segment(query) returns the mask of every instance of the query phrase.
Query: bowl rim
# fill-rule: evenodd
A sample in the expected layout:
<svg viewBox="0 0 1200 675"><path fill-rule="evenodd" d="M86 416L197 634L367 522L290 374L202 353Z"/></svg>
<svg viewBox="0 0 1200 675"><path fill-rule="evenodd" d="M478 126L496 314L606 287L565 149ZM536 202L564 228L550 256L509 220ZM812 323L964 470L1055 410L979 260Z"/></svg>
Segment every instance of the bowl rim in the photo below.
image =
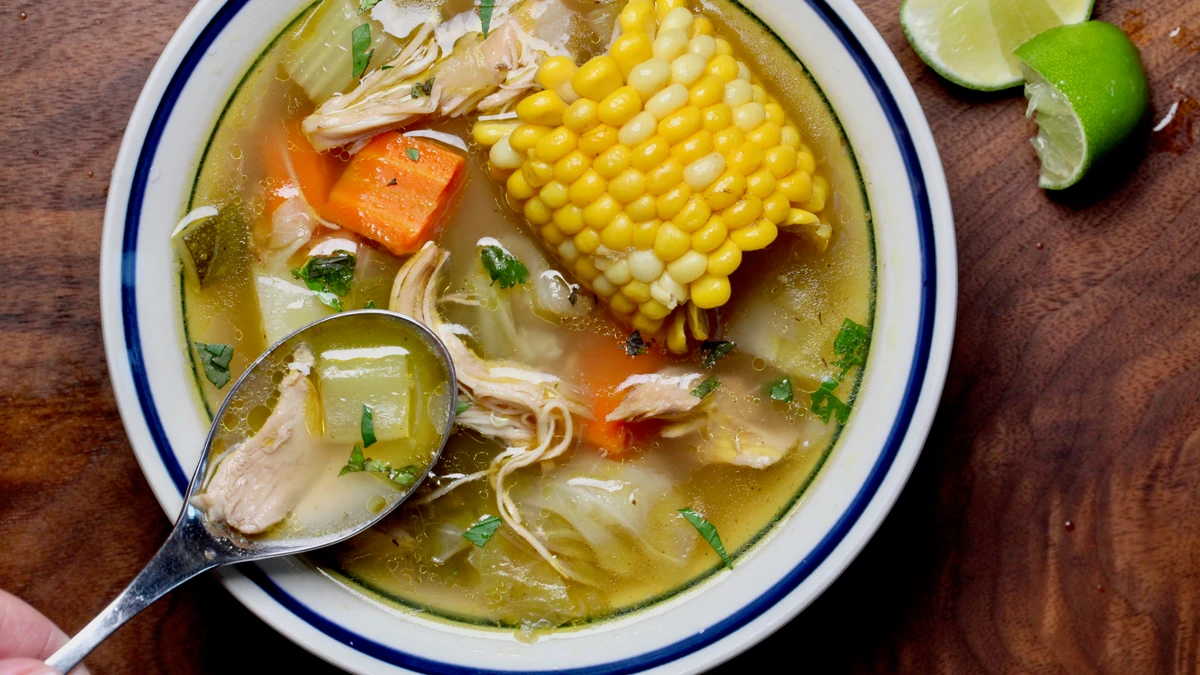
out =
<svg viewBox="0 0 1200 675"><path fill-rule="evenodd" d="M932 423L948 367L955 320L957 285L956 253L948 189L930 129L914 93L894 56L860 9L849 0L804 0L828 25L869 82L892 129L911 185L921 254L922 287L916 349L900 407L878 460L832 529L821 540L817 547L769 590L708 629L654 651L565 672L580 675L638 672L665 666L705 649L711 655L699 665L708 668L741 652L795 616L824 590L855 558L889 512L911 472ZM137 316L135 251L143 201L159 141L185 83L221 31L250 0L200 0L178 29L153 70L133 112L117 158L106 208L101 260L101 307L106 354L121 416L144 474L151 457L137 440L147 439L176 486L188 481L169 444L145 372ZM356 652L402 668L429 673L489 672L498 674L516 672L501 669L486 671L418 657L364 638L331 621L287 593L257 566L245 566L221 575L237 597L259 617L310 651L345 667L351 667L314 644L298 639L294 626L232 587L242 577L301 622ZM765 616L805 580L823 568L824 576L815 593L770 617ZM709 649L744 628L754 628L754 636L713 655ZM121 232L119 251L110 246L111 232ZM139 134L139 119L148 119L144 134Z"/></svg>

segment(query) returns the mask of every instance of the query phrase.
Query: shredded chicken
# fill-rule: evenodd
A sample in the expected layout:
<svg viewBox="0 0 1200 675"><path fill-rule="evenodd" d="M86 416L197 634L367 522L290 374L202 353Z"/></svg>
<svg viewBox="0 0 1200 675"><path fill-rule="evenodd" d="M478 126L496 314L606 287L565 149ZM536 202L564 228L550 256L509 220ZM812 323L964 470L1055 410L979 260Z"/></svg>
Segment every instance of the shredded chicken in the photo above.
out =
<svg viewBox="0 0 1200 675"><path fill-rule="evenodd" d="M670 374L666 373L631 376L620 385L617 391L629 390L617 407L606 416L606 421L620 421L635 422L654 418L663 419L675 418L690 412L702 403L702 399L691 393L697 383L705 378L699 373Z"/></svg>
<svg viewBox="0 0 1200 675"><path fill-rule="evenodd" d="M562 455L575 441L575 416L590 418L585 407L569 395L559 378L516 364L489 362L478 357L461 339L464 328L444 321L437 307L437 299L442 289L441 275L450 255L429 242L406 262L396 276L389 305L391 310L411 317L433 330L444 342L454 364L459 385L459 397L472 404L457 422L482 434L499 436L512 444L492 460L489 472L501 519L524 539L561 575L573 578L541 541L526 529L506 486L506 478L518 469ZM444 494L469 480L458 480L426 497L426 501Z"/></svg>
<svg viewBox="0 0 1200 675"><path fill-rule="evenodd" d="M308 375L314 362L313 352L308 345L301 345L296 351L291 370L280 383L278 403L259 431L233 448L222 460L205 491L195 497L194 502L212 522L224 521L232 528L245 534L262 533L285 518L307 491L316 473L308 469L320 451L315 448L319 442L308 433L305 423L305 409L314 388Z"/></svg>

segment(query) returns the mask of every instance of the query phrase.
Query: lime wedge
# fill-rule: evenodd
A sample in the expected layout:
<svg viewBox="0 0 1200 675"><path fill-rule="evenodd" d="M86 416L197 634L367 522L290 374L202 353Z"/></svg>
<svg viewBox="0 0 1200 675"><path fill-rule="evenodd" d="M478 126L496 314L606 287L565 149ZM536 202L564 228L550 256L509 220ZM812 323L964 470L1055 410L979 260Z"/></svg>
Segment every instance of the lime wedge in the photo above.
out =
<svg viewBox="0 0 1200 675"><path fill-rule="evenodd" d="M1148 109L1148 85L1137 49L1119 28L1105 22L1091 21L1051 29L1024 43L1015 52L1026 80L1025 94L1029 101L1027 116L1036 116L1038 134L1031 140L1041 160L1040 186L1047 189L1063 189L1077 183L1097 161L1122 144L1141 123Z"/></svg>
<svg viewBox="0 0 1200 675"><path fill-rule="evenodd" d="M1094 0L905 0L900 11L901 24L910 43L924 62L945 78L966 88L989 91L1017 86L1024 81L1012 51L1022 43L1045 30L1061 25L1080 23L1090 17Z"/></svg>

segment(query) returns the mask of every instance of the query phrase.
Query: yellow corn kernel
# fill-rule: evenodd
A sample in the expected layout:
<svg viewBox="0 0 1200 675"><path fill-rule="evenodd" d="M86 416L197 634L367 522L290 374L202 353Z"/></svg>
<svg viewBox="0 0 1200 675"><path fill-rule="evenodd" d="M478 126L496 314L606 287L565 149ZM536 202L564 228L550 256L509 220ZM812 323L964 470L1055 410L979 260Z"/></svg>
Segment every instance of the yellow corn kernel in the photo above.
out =
<svg viewBox="0 0 1200 675"><path fill-rule="evenodd" d="M690 248L690 235L679 228L673 223L669 221L664 223L658 228L653 249L654 253L662 262L669 262L678 258Z"/></svg>
<svg viewBox="0 0 1200 675"><path fill-rule="evenodd" d="M778 145L766 151L763 157L763 165L768 170L777 178L782 178L788 175L796 168L797 160L797 152L791 147L784 145Z"/></svg>
<svg viewBox="0 0 1200 675"><path fill-rule="evenodd" d="M757 79L753 79L752 89L753 95L753 100L764 106L764 120L765 118L765 107L768 102L768 96L764 88L759 84Z"/></svg>
<svg viewBox="0 0 1200 675"><path fill-rule="evenodd" d="M710 331L708 317L707 313L692 302L688 302L685 309L689 331L694 339L699 340L707 340L710 336Z"/></svg>
<svg viewBox="0 0 1200 675"><path fill-rule="evenodd" d="M718 55L710 60L706 69L708 73L717 77L723 82L727 83L737 79L739 72L738 63L730 54L720 54L720 41L718 41Z"/></svg>
<svg viewBox="0 0 1200 675"><path fill-rule="evenodd" d="M727 276L718 276L707 273L690 284L690 297L692 302L701 309L711 309L724 305L729 299L731 295L731 286Z"/></svg>
<svg viewBox="0 0 1200 675"><path fill-rule="evenodd" d="M556 162L567 154L576 149L578 142L576 135L561 125L541 138L535 147L535 153L540 160L552 164Z"/></svg>
<svg viewBox="0 0 1200 675"><path fill-rule="evenodd" d="M671 11L676 8L687 8L687 0L655 0L655 13L657 21L661 23Z"/></svg>
<svg viewBox="0 0 1200 675"><path fill-rule="evenodd" d="M574 268L577 275L588 282L592 282L600 275L600 271L596 268L593 260L589 257L580 257L575 263Z"/></svg>
<svg viewBox="0 0 1200 675"><path fill-rule="evenodd" d="M708 253L716 249L726 240L727 228L719 215L713 215L701 228L692 234L692 246L693 250L703 254Z"/></svg>
<svg viewBox="0 0 1200 675"><path fill-rule="evenodd" d="M656 208L658 217L664 220L668 220L675 217L681 211L692 195L692 190L685 184L680 184L656 198Z"/></svg>
<svg viewBox="0 0 1200 675"><path fill-rule="evenodd" d="M551 246L556 247L565 241L565 237L559 228L552 223L550 223L541 227L540 231L543 241Z"/></svg>
<svg viewBox="0 0 1200 675"><path fill-rule="evenodd" d="M574 242L577 250L582 254L591 255L597 250L601 243L601 238L599 233L595 230L590 228L586 228L575 235Z"/></svg>
<svg viewBox="0 0 1200 675"><path fill-rule="evenodd" d="M600 124L581 135L578 142L578 148L590 157L595 157L618 142L618 130L610 125Z"/></svg>
<svg viewBox="0 0 1200 675"><path fill-rule="evenodd" d="M653 320L663 320L670 314L671 310L661 303L654 299L652 299L640 305L638 310L641 315Z"/></svg>
<svg viewBox="0 0 1200 675"><path fill-rule="evenodd" d="M622 125L618 133L618 139L621 144L633 148L650 139L657 130L657 121L651 113L643 111L638 113Z"/></svg>
<svg viewBox="0 0 1200 675"><path fill-rule="evenodd" d="M710 253L708 257L708 274L716 276L729 276L739 267L742 260L742 251L731 239L726 239L718 248Z"/></svg>
<svg viewBox="0 0 1200 675"><path fill-rule="evenodd" d="M566 185L570 185L576 180L590 167L591 163L588 157L578 150L574 150L558 160L554 166L554 179Z"/></svg>
<svg viewBox="0 0 1200 675"><path fill-rule="evenodd" d="M824 210L829 192L829 185L827 180L822 176L813 176L812 197L806 202L799 205L801 209L817 214Z"/></svg>
<svg viewBox="0 0 1200 675"><path fill-rule="evenodd" d="M654 94L645 102L644 109L653 115L656 119L661 120L676 111L687 105L690 95L686 87L678 83L673 83Z"/></svg>
<svg viewBox="0 0 1200 675"><path fill-rule="evenodd" d="M747 133L761 125L765 120L765 114L762 103L752 101L735 108L733 112L733 123Z"/></svg>
<svg viewBox="0 0 1200 675"><path fill-rule="evenodd" d="M777 102L771 101L764 106L767 120L782 128L786 121L786 115L782 107Z"/></svg>
<svg viewBox="0 0 1200 675"><path fill-rule="evenodd" d="M671 73L670 65L667 61L657 58L651 58L633 67L628 76L628 84L634 88L642 97L646 102L670 83Z"/></svg>
<svg viewBox="0 0 1200 675"><path fill-rule="evenodd" d="M552 56L543 60L536 73L535 81L546 90L554 90L564 84L570 82L577 69L576 64L567 56Z"/></svg>
<svg viewBox="0 0 1200 675"><path fill-rule="evenodd" d="M647 301L651 299L649 287L647 284L640 281L634 280L625 285L622 289L621 294L634 302L639 304Z"/></svg>
<svg viewBox="0 0 1200 675"><path fill-rule="evenodd" d="M761 164L763 157L763 151L758 145L748 142L744 142L729 153L727 161L730 168L737 172L748 175L754 172Z"/></svg>
<svg viewBox="0 0 1200 675"><path fill-rule="evenodd" d="M651 319L639 311L631 318L631 324L635 330L639 330L643 335L652 336L656 334L662 329L663 319L659 319L655 320Z"/></svg>
<svg viewBox="0 0 1200 675"><path fill-rule="evenodd" d="M525 162L522 166L521 170L527 183L535 188L539 188L549 182L553 177L553 167L552 165L537 159L532 159Z"/></svg>
<svg viewBox="0 0 1200 675"><path fill-rule="evenodd" d="M699 35L693 34L689 41L687 49L688 53L696 54L704 58L706 62L716 55L716 43L714 38L710 35Z"/></svg>
<svg viewBox="0 0 1200 675"><path fill-rule="evenodd" d="M671 147L671 156L676 158L685 166L707 155L713 151L713 143L712 134L706 130L700 129L681 142Z"/></svg>
<svg viewBox="0 0 1200 675"><path fill-rule="evenodd" d="M790 202L798 204L806 202L812 198L813 190L813 183L811 175L805 171L797 170L787 177L777 181L777 189L785 195Z"/></svg>
<svg viewBox="0 0 1200 675"><path fill-rule="evenodd" d="M661 164L671 154L671 146L662 136L654 136L634 147L632 157L632 167L643 172L648 172Z"/></svg>
<svg viewBox="0 0 1200 675"><path fill-rule="evenodd" d="M622 286L628 283L632 280L632 275L629 269L628 261L625 257L610 263L604 271L604 275L609 281L618 286Z"/></svg>
<svg viewBox="0 0 1200 675"><path fill-rule="evenodd" d="M792 208L789 212L788 216L785 222L787 226L794 226L813 225L819 223L819 219L816 215L802 209Z"/></svg>
<svg viewBox="0 0 1200 675"><path fill-rule="evenodd" d="M642 101L640 95L633 87L626 85L615 90L609 94L600 102L598 114L600 119L603 123L618 127L623 125L641 111Z"/></svg>
<svg viewBox="0 0 1200 675"><path fill-rule="evenodd" d="M714 150L723 155L728 156L744 143L744 132L739 128L735 126L729 126L714 133Z"/></svg>
<svg viewBox="0 0 1200 675"><path fill-rule="evenodd" d="M715 134L730 127L732 123L732 112L728 105L720 102L706 107L702 111L702 125L705 130Z"/></svg>
<svg viewBox="0 0 1200 675"><path fill-rule="evenodd" d="M614 41L609 50L609 54L616 62L623 77L627 79L633 67L653 57L652 40L644 30L634 30L624 33Z"/></svg>
<svg viewBox="0 0 1200 675"><path fill-rule="evenodd" d="M743 197L747 188L747 180L743 175L728 169L704 191L704 197L710 208L714 210L719 210L729 207Z"/></svg>
<svg viewBox="0 0 1200 675"><path fill-rule="evenodd" d="M646 175L634 168L628 168L609 182L608 187L609 194L623 204L631 203L646 193Z"/></svg>
<svg viewBox="0 0 1200 675"><path fill-rule="evenodd" d="M573 236L582 230L584 226L582 211L579 207L574 204L567 204L554 211L552 216L553 222L564 234Z"/></svg>
<svg viewBox="0 0 1200 675"><path fill-rule="evenodd" d="M568 106L563 115L562 124L573 133L582 134L599 124L598 103L586 98L580 98Z"/></svg>
<svg viewBox="0 0 1200 675"><path fill-rule="evenodd" d="M566 109L566 105L557 93L550 90L543 90L526 97L517 104L516 111L519 119L524 123L552 126L556 126L562 123L562 116Z"/></svg>
<svg viewBox="0 0 1200 675"><path fill-rule="evenodd" d="M728 41L719 37L715 38L716 46L716 55L732 55L733 52L732 47Z"/></svg>
<svg viewBox="0 0 1200 675"><path fill-rule="evenodd" d="M769 220L761 219L751 226L730 232L729 239L743 251L761 250L771 244L778 236L777 226Z"/></svg>
<svg viewBox="0 0 1200 675"><path fill-rule="evenodd" d="M707 59L699 54L685 52L673 60L671 65L672 81L690 87L704 75L707 63ZM690 47L690 41L684 48Z"/></svg>
<svg viewBox="0 0 1200 675"><path fill-rule="evenodd" d="M517 128L521 124L518 122L477 122L472 128L472 137L479 145L486 147L490 147Z"/></svg>
<svg viewBox="0 0 1200 675"><path fill-rule="evenodd" d="M529 198L534 195L534 190L525 179L522 171L514 171L508 178L506 182L506 189L510 197L517 200L524 200Z"/></svg>
<svg viewBox="0 0 1200 675"><path fill-rule="evenodd" d="M701 114L697 107L689 105L668 115L659 121L658 128L658 134L672 144L679 143L700 129L701 125Z"/></svg>
<svg viewBox="0 0 1200 675"><path fill-rule="evenodd" d="M601 244L615 251L624 251L633 245L634 223L627 214L622 213L614 217L610 223L604 227L600 234Z"/></svg>
<svg viewBox="0 0 1200 675"><path fill-rule="evenodd" d="M723 101L725 85L720 79L712 75L705 75L689 87L689 104L703 109Z"/></svg>
<svg viewBox="0 0 1200 675"><path fill-rule="evenodd" d="M780 143L794 148L799 149L801 142L799 131L795 126L789 125L782 125Z"/></svg>
<svg viewBox="0 0 1200 675"><path fill-rule="evenodd" d="M632 240L633 246L641 250L647 250L653 247L657 234L657 232L662 223L659 219L653 219L647 221L639 222L634 225Z"/></svg>
<svg viewBox="0 0 1200 675"><path fill-rule="evenodd" d="M785 220L791 208L788 198L781 191L776 191L763 201L763 216L768 220L778 225Z"/></svg>
<svg viewBox="0 0 1200 675"><path fill-rule="evenodd" d="M746 134L746 140L754 143L765 149L779 145L781 140L781 130L779 126L774 123L769 121L765 121L757 127Z"/></svg>
<svg viewBox="0 0 1200 675"><path fill-rule="evenodd" d="M567 189L570 202L580 208L584 208L598 199L607 190L607 181L593 169L588 169Z"/></svg>
<svg viewBox="0 0 1200 675"><path fill-rule="evenodd" d="M617 293L609 299L609 305L612 310L618 314L627 315L632 313L638 308L633 302L621 293Z"/></svg>
<svg viewBox="0 0 1200 675"><path fill-rule="evenodd" d="M660 30L681 30L686 33L690 34L694 19L692 12L687 8L687 0L680 2L672 2L674 6L664 15L658 15Z"/></svg>
<svg viewBox="0 0 1200 675"><path fill-rule="evenodd" d="M702 197L698 195L692 195L681 210L672 217L673 223L685 232L690 233L698 231L707 223L712 214L711 209Z"/></svg>
<svg viewBox="0 0 1200 675"><path fill-rule="evenodd" d="M618 144L609 148L596 157L592 164L594 170L607 180L614 178L630 167L632 153L628 147Z"/></svg>
<svg viewBox="0 0 1200 675"><path fill-rule="evenodd" d="M706 17L700 15L696 15L693 22L691 34L693 38L699 36L712 36L715 32L714 24Z"/></svg>
<svg viewBox="0 0 1200 675"><path fill-rule="evenodd" d="M721 216L729 230L733 231L750 224L759 218L762 213L762 201L755 196L747 194L732 205L722 210Z"/></svg>
<svg viewBox="0 0 1200 675"><path fill-rule="evenodd" d="M676 311L671 318L666 339L668 349L673 353L678 354L685 354L688 350L688 342L686 328L687 319L684 311Z"/></svg>
<svg viewBox="0 0 1200 675"><path fill-rule="evenodd" d="M489 160L487 167L489 177L495 181L502 182L506 181L508 177L515 169L504 168L491 161L489 156Z"/></svg>
<svg viewBox="0 0 1200 675"><path fill-rule="evenodd" d="M524 203L523 211L524 215L529 222L534 225L544 225L550 222L552 213L548 207L537 197L533 197Z"/></svg>
<svg viewBox="0 0 1200 675"><path fill-rule="evenodd" d="M796 167L811 174L815 171L815 159L811 151L802 143L797 150L797 162Z"/></svg>
<svg viewBox="0 0 1200 675"><path fill-rule="evenodd" d="M622 205L608 193L602 195L588 206L583 209L583 219L585 224L594 229L600 230L610 223L622 210Z"/></svg>
<svg viewBox="0 0 1200 675"><path fill-rule="evenodd" d="M747 176L746 181L747 191L761 199L765 199L775 192L776 184L776 178L772 173L764 168L762 168Z"/></svg>
<svg viewBox="0 0 1200 675"><path fill-rule="evenodd" d="M688 250L678 258L667 265L667 271L674 280L681 284L687 284L703 275L707 269L708 259L706 255L694 250Z"/></svg>
<svg viewBox="0 0 1200 675"><path fill-rule="evenodd" d="M683 182L683 165L677 160L672 158L665 161L647 174L646 188L648 193L657 197Z"/></svg>
<svg viewBox="0 0 1200 675"><path fill-rule="evenodd" d="M657 206L655 197L645 193L643 196L625 206L625 213L635 222L642 222L655 219L657 212Z"/></svg>
<svg viewBox="0 0 1200 675"><path fill-rule="evenodd" d="M552 130L552 128L544 125L522 124L510 134L509 141L512 149L522 154L535 147L537 143L541 138Z"/></svg>
<svg viewBox="0 0 1200 675"><path fill-rule="evenodd" d="M624 84L620 69L616 61L608 55L598 55L590 60L578 69L572 77L571 84L575 92L584 97L599 101Z"/></svg>
<svg viewBox="0 0 1200 675"><path fill-rule="evenodd" d="M635 30L641 30L645 32L652 33L656 24L656 17L654 3L650 0L634 0L629 2L619 15L619 20L623 34Z"/></svg>
<svg viewBox="0 0 1200 675"><path fill-rule="evenodd" d="M591 281L591 285L596 294L602 297L608 298L618 291L617 287L610 282L603 274L601 274Z"/></svg>
<svg viewBox="0 0 1200 675"><path fill-rule="evenodd" d="M542 202L551 209L557 209L568 204L568 189L566 185L555 180L551 180L542 187L538 195Z"/></svg>

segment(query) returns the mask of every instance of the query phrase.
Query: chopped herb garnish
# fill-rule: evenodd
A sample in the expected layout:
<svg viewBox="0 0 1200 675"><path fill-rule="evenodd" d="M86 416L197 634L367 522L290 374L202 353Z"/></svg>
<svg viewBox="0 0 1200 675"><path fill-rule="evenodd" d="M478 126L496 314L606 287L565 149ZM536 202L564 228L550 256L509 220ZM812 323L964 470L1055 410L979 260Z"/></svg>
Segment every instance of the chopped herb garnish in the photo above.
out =
<svg viewBox="0 0 1200 675"><path fill-rule="evenodd" d="M638 329L628 336L625 345L625 351L630 357L635 357L644 353L647 351L647 346Z"/></svg>
<svg viewBox="0 0 1200 675"><path fill-rule="evenodd" d="M487 38L490 28L490 24L495 4L495 0L480 0L480 8L479 12L481 21L482 35Z"/></svg>
<svg viewBox="0 0 1200 675"><path fill-rule="evenodd" d="M768 393L771 399L780 402L789 403L793 401L793 389L790 377L786 376L780 380L773 383L768 387Z"/></svg>
<svg viewBox="0 0 1200 675"><path fill-rule="evenodd" d="M499 282L501 289L506 289L526 282L528 278L528 270L520 260L499 246L493 245L484 246L481 252L481 260L493 283Z"/></svg>
<svg viewBox="0 0 1200 675"><path fill-rule="evenodd" d="M364 305L363 309L375 309L376 307L374 300L368 300Z"/></svg>
<svg viewBox="0 0 1200 675"><path fill-rule="evenodd" d="M701 343L702 365L705 369L712 369L717 361L721 359L735 349L737 343L730 341L718 341L706 340Z"/></svg>
<svg viewBox="0 0 1200 675"><path fill-rule="evenodd" d="M360 430L364 448L368 448L376 442L373 419L373 409L369 406L363 403L360 425Z"/></svg>
<svg viewBox="0 0 1200 675"><path fill-rule="evenodd" d="M456 404L456 416L460 415L471 407L471 403L466 401L458 401Z"/></svg>
<svg viewBox="0 0 1200 675"><path fill-rule="evenodd" d="M429 78L428 80L422 83L413 84L410 90L410 94L411 98L416 99L421 98L422 95L427 96L431 94L434 78Z"/></svg>
<svg viewBox="0 0 1200 675"><path fill-rule="evenodd" d="M462 534L463 538L480 547L485 546L502 524L501 519L495 516L490 515L486 515L477 521Z"/></svg>
<svg viewBox="0 0 1200 675"><path fill-rule="evenodd" d="M415 147L406 147L406 153L410 160L415 162L419 160L419 150Z"/></svg>
<svg viewBox="0 0 1200 675"><path fill-rule="evenodd" d="M366 472L383 474L386 478L399 486L406 486L412 483L420 469L415 465L409 465L399 469L395 469L388 463L364 457L363 449L356 443L352 450L349 460L339 473L340 476L356 472Z"/></svg>
<svg viewBox="0 0 1200 675"><path fill-rule="evenodd" d="M224 344L210 344L195 342L195 346L198 352L206 377L213 385L219 389L223 388L231 379L230 370L230 365L234 350L233 346Z"/></svg>
<svg viewBox="0 0 1200 675"><path fill-rule="evenodd" d="M715 526L689 507L677 510L700 534L718 555L727 568L733 569L731 558L726 551Z"/></svg>
<svg viewBox="0 0 1200 675"><path fill-rule="evenodd" d="M842 357L831 364L842 368L839 380L845 377L846 373L854 366L865 366L867 357L870 338L870 330L865 326L859 324L848 318L844 321L834 342L834 353Z"/></svg>
<svg viewBox="0 0 1200 675"><path fill-rule="evenodd" d="M387 186L393 186L397 185L398 182L396 178L392 178L386 185Z"/></svg>
<svg viewBox="0 0 1200 675"><path fill-rule="evenodd" d="M826 377L818 389L810 394L812 412L825 423L829 422L831 416L841 424L845 424L848 419L850 407L833 394L834 391L841 382L836 379Z"/></svg>
<svg viewBox="0 0 1200 675"><path fill-rule="evenodd" d="M423 91L420 84L413 84L410 90L410 95L412 99L419 99L423 95Z"/></svg>
<svg viewBox="0 0 1200 675"><path fill-rule="evenodd" d="M422 84L423 93L427 96L431 95L432 87L434 82L434 78L432 77Z"/></svg>
<svg viewBox="0 0 1200 675"><path fill-rule="evenodd" d="M449 578L453 578L457 576L461 568L457 567L456 567L449 576Z"/></svg>
<svg viewBox="0 0 1200 675"><path fill-rule="evenodd" d="M578 301L578 287L572 283L570 286L570 293L568 299L572 307L576 305Z"/></svg>
<svg viewBox="0 0 1200 675"><path fill-rule="evenodd" d="M388 70L394 68L394 66L392 65L385 65L380 67L380 70Z"/></svg>
<svg viewBox="0 0 1200 675"><path fill-rule="evenodd" d="M309 259L303 267L292 271L293 278L304 280L308 288L313 291L321 302L340 312L344 310L343 304L339 298L348 294L356 263L356 255L340 250L329 256L315 256Z"/></svg>
<svg viewBox="0 0 1200 675"><path fill-rule="evenodd" d="M360 15L364 13L368 12L374 8L378 4L380 0L361 0L359 9L358 14Z"/></svg>
<svg viewBox="0 0 1200 675"><path fill-rule="evenodd" d="M719 385L719 381L713 377L709 377L689 393L698 398L703 399L713 392Z"/></svg>
<svg viewBox="0 0 1200 675"><path fill-rule="evenodd" d="M355 28L352 34L352 49L353 77L358 78L365 72L373 55L374 50L370 48L372 41L370 24L365 23Z"/></svg>

